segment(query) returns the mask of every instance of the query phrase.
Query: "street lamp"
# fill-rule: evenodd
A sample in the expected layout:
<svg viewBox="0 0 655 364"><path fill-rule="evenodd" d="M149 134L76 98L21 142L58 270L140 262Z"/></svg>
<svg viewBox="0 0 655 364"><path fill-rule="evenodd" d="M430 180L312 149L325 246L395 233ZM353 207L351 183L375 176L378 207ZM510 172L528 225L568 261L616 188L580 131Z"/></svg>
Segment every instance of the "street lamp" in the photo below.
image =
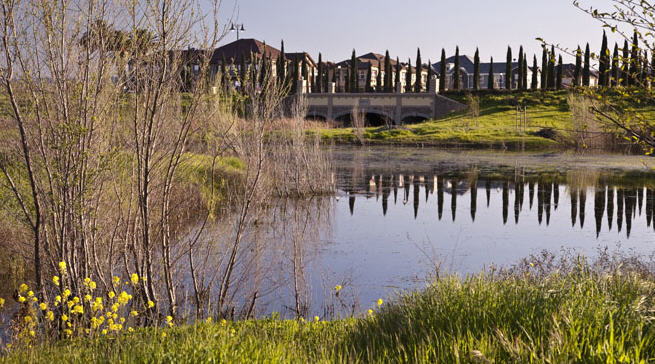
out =
<svg viewBox="0 0 655 364"><path fill-rule="evenodd" d="M236 31L237 33L237 40L239 40L240 32L245 32L244 24L237 24L232 23L230 28L229 31L231 32ZM236 28L235 26L236 25Z"/></svg>

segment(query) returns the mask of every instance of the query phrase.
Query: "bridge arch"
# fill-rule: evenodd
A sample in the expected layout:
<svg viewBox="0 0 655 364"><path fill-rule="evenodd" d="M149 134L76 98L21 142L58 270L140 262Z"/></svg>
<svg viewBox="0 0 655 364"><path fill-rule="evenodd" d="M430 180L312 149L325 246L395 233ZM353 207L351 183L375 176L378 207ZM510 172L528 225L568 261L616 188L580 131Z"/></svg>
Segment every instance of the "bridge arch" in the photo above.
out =
<svg viewBox="0 0 655 364"><path fill-rule="evenodd" d="M393 116L383 111L377 110L361 110L359 114L363 114L364 118L364 122L365 126L382 126L387 125L393 123ZM335 116L334 120L341 122L346 126L352 126L352 112L341 112Z"/></svg>
<svg viewBox="0 0 655 364"><path fill-rule="evenodd" d="M305 120L323 121L327 121L327 117L325 114L318 112L308 112L305 116Z"/></svg>
<svg viewBox="0 0 655 364"><path fill-rule="evenodd" d="M422 122L430 119L432 118L428 115L423 113L406 113L408 114L403 114L401 117L401 122L404 124L409 124Z"/></svg>

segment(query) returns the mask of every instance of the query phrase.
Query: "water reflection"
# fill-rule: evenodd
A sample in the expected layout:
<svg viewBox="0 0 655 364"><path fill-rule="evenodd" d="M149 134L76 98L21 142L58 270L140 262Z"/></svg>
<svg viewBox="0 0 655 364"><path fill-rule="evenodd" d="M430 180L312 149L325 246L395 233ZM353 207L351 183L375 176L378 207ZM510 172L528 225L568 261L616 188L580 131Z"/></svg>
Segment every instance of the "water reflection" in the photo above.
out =
<svg viewBox="0 0 655 364"><path fill-rule="evenodd" d="M427 209L432 199L436 200L438 221L443 219L444 199L450 198L451 222L457 222L458 212L458 199L468 194L470 219L475 222L478 210L478 188L484 188L486 196L486 209L492 208L491 200L495 194L499 195L501 202L499 210L503 225L507 225L511 207L515 226L520 223L522 214L533 212L539 225L551 226L552 215L560 206L560 194L568 195L571 227L585 228L587 201L587 195L593 196L593 205L595 224L595 234L598 239L603 231L603 219L607 215L606 232L612 231L615 218L617 232L625 231L626 238L630 237L634 220L641 216L644 196L646 195L644 224L650 227L655 207L655 191L644 184L626 186L594 176L593 181L587 183L571 182L580 176L562 175L555 178L551 175L526 175L519 169L515 170L512 178L496 178L484 176L475 169L470 171L434 174L430 176L409 174L373 175L363 179L367 181L365 185L353 185L339 186L348 196L351 216L355 214L354 209L357 198L374 198L380 202L383 216L387 216L390 204L390 197L393 192L393 205L398 205L397 195L399 187L403 194L402 205L411 203L414 219L418 219L421 209ZM526 211L523 204L527 186L529 203Z"/></svg>

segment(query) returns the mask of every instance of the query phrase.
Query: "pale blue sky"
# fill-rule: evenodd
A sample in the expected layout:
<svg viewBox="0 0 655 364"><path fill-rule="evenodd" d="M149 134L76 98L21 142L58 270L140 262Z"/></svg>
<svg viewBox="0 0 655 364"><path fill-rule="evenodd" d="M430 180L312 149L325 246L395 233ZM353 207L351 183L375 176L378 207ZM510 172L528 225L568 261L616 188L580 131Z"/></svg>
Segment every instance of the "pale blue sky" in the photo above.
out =
<svg viewBox="0 0 655 364"><path fill-rule="evenodd" d="M455 45L459 45L461 54L473 55L475 47L479 46L482 60L487 61L492 54L495 60L501 62L505 61L507 45L511 45L515 56L522 44L531 58L534 52L540 61L541 47L535 38L540 37L564 47L575 47L579 42L584 49L584 43L589 41L593 51L599 52L602 34L600 23L574 7L571 0L465 0L455 1L433 0L321 0L237 0L238 22L245 23L246 32L241 34L241 38L257 38L279 48L280 40L284 38L286 51L308 51L315 59L321 51L325 60L339 61L349 58L354 47L358 55L371 51L382 53L388 48L393 57L400 56L403 61L410 57L414 60L417 47L421 48L423 61L427 63L428 57L434 62L439 60L441 48L445 48L448 56L454 54ZM235 0L224 0L224 10L229 13L234 8ZM594 6L609 6L611 0L593 0ZM231 33L223 43L227 43L236 39L236 33ZM610 38L611 47L619 37Z"/></svg>

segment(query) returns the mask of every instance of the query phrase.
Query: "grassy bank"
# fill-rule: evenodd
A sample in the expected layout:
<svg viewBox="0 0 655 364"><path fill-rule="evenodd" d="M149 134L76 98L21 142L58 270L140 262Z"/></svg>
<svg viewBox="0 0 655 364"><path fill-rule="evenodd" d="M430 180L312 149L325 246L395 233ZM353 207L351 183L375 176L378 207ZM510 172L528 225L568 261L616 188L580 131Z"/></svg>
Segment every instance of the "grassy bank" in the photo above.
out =
<svg viewBox="0 0 655 364"><path fill-rule="evenodd" d="M567 99L569 91L544 91L546 92L479 93L479 116L476 121L468 111L452 114L440 119L427 121L416 124L410 124L390 130L384 127L375 127L365 128L362 132L364 143L371 144L423 145L451 147L477 148L526 149L530 150L571 148L575 143L575 127L572 122L572 113ZM352 128L318 128L309 132L318 134L325 142L346 143L360 143ZM527 127L525 131L516 129L517 103L527 106ZM467 100L463 93L454 93L444 95L466 104ZM637 108L644 108L647 106L634 104Z"/></svg>
<svg viewBox="0 0 655 364"><path fill-rule="evenodd" d="M608 274L584 264L575 264L564 272L545 274L543 266L530 264L518 274L481 274L464 279L448 276L437 279L423 291L405 295L390 303L385 303L368 317L329 321L308 322L270 319L230 322L206 323L167 329L143 329L123 336L65 341L29 348L15 349L1 360L8 363L31 362L253 362L431 362L450 363L464 362L497 363L516 362L555 363L574 362L595 363L646 362L655 357L655 331L652 314L655 303L655 282L650 275L614 270Z"/></svg>

